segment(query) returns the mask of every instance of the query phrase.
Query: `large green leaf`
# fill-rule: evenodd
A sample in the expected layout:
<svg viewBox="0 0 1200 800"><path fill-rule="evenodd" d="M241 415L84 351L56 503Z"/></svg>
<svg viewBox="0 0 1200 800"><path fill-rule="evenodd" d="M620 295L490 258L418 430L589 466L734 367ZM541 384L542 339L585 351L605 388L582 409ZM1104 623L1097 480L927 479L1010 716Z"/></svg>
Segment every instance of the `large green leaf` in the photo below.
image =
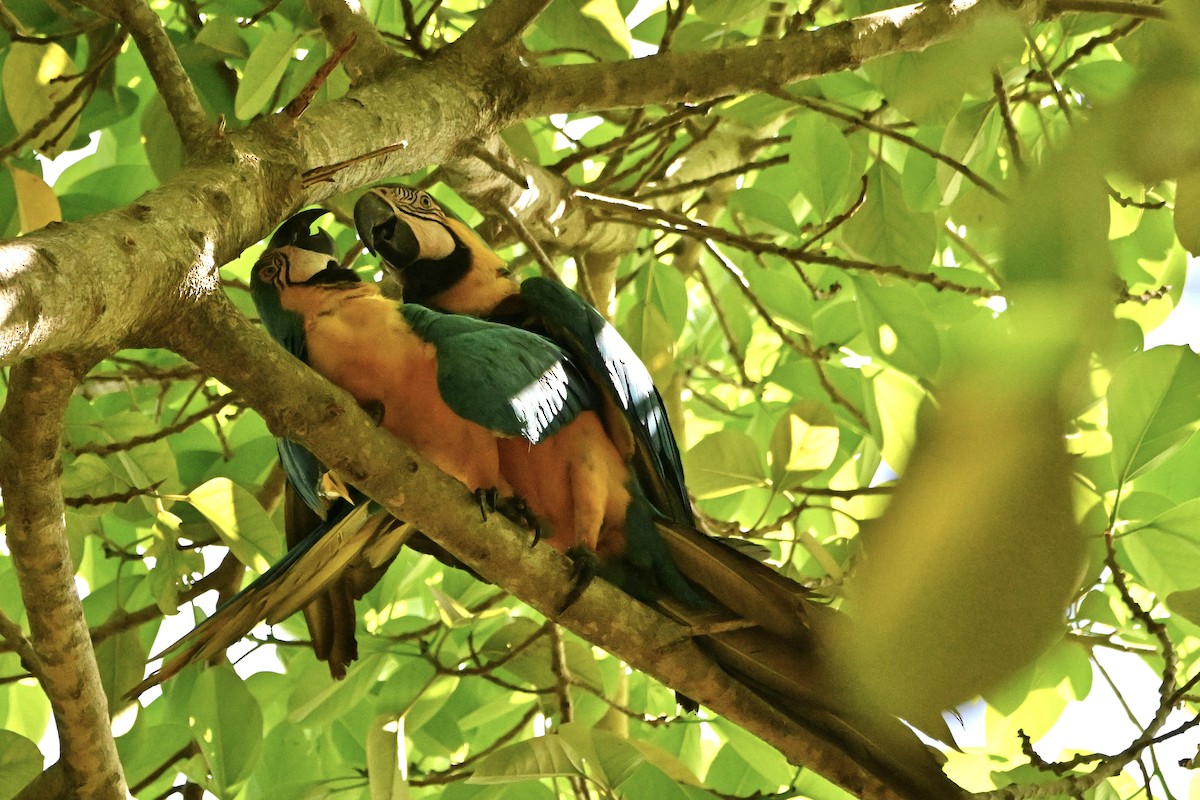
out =
<svg viewBox="0 0 1200 800"><path fill-rule="evenodd" d="M11 731L0 729L0 797L15 797L31 781L41 773L43 765L43 757L35 743Z"/></svg>
<svg viewBox="0 0 1200 800"><path fill-rule="evenodd" d="M298 38L295 32L286 29L273 31L267 34L250 53L235 99L235 113L239 119L248 120L269 109L275 91L292 59L294 47Z"/></svg>
<svg viewBox="0 0 1200 800"><path fill-rule="evenodd" d="M937 237L937 224L931 215L911 210L906 204L898 175L889 165L877 164L867 173L868 185L866 199L862 207L840 230L844 243L857 257L889 265L899 265L915 272L927 272L931 269Z"/></svg>
<svg viewBox="0 0 1200 800"><path fill-rule="evenodd" d="M257 499L247 491L226 478L214 478L186 495L188 502L207 518L221 539L245 565L261 572L282 555L282 536Z"/></svg>
<svg viewBox="0 0 1200 800"><path fill-rule="evenodd" d="M263 731L263 719L259 704L228 665L220 665L201 672L192 691L189 706L191 727L195 741L204 755L219 793L223 796L245 778L256 762L262 745Z"/></svg>
<svg viewBox="0 0 1200 800"><path fill-rule="evenodd" d="M766 481L762 456L753 440L745 434L736 430L728 429L710 435L684 454L684 463L688 476L690 489L698 499L719 497L761 485Z"/></svg>
<svg viewBox="0 0 1200 800"><path fill-rule="evenodd" d="M1139 353L1125 361L1115 373L1108 389L1109 429L1112 439L1111 460L1118 487L1155 467L1186 443L1200 425L1200 357L1185 347L1166 346Z"/></svg>

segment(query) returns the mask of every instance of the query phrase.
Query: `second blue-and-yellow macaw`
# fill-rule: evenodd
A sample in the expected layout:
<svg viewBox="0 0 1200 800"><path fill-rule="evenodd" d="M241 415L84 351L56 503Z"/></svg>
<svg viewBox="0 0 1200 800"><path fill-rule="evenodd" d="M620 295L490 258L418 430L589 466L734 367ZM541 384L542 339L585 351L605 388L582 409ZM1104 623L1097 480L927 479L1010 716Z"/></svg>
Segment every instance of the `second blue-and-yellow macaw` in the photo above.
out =
<svg viewBox="0 0 1200 800"><path fill-rule="evenodd" d="M800 723L820 734L910 798L961 798L961 790L945 778L931 753L906 726L891 717L861 712L847 696L847 690L830 671L821 652L833 612L814 602L808 592L761 562L696 530L679 454L661 398L645 366L612 325L578 295L555 281L533 277L517 283L505 262L465 223L445 211L428 192L399 185L373 187L357 201L354 214L360 238L400 278L405 300L443 312L477 316L511 328L545 335L571 360L587 383L602 421L591 446L617 451L634 478L633 495L648 498L652 514L638 517L658 532L654 537L629 537L631 549L653 540L656 548L633 556L646 561L666 559L685 576L686 586L704 599L699 603L667 586L636 585L638 575L620 585L637 597L655 596L673 616L692 627L696 636L730 675ZM562 511L551 497L529 504L535 516L546 518ZM720 627L711 625L713 607L731 612Z"/></svg>

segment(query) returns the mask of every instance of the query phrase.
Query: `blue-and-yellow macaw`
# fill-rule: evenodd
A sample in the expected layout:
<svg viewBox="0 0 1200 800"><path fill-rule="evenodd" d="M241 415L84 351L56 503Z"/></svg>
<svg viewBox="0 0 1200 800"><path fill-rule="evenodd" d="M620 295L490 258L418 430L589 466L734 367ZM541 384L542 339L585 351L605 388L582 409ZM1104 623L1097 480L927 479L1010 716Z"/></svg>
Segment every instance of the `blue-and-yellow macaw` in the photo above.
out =
<svg viewBox="0 0 1200 800"><path fill-rule="evenodd" d="M561 284L539 277L516 282L505 262L465 223L445 211L427 192L399 185L375 186L358 200L353 214L361 240L401 280L405 300L442 312L480 317L512 329L542 334L556 345L585 380L602 425L592 427L587 447L618 454L631 473L630 497L647 499L649 508L627 515L626 538L631 551L653 542L645 551L625 555L626 560L665 561L684 576L683 592L678 583L638 584L639 575L625 575L618 585L643 600L649 598L692 629L728 673L804 725L838 745L860 763L913 798L960 798L962 792L946 779L930 751L899 720L858 711L823 662L820 651L834 612L814 602L808 592L761 562L696 530L678 450L660 395L644 365L617 332L592 306ZM523 474L524 465L514 464L505 474L511 486L520 486L535 516L545 519L564 513L560 497L535 498L541 474ZM499 348L497 355L520 374L519 349ZM712 626L713 609L731 611L723 626ZM464 375L457 379L465 384L480 376Z"/></svg>
<svg viewBox="0 0 1200 800"><path fill-rule="evenodd" d="M299 610L303 611L317 659L327 661L332 677L340 679L357 656L355 601L376 584L402 545L406 542L455 566L459 564L438 547L422 547L423 536L413 528L374 508L363 494L332 477L308 450L287 438L277 439L278 453L287 478L284 501L284 522L288 551L280 561L218 609L215 613L164 652L170 654L160 669L128 693L131 697L173 676L190 663L211 659L247 634L261 620L276 624ZM311 232L311 225L325 211L317 209L297 213L276 230L254 269L277 269L287 274L320 272L337 265L332 239L323 231ZM295 357L306 361L305 335L299 318L281 308L275 290L255 284L251 292L266 330ZM357 279L353 272L339 269L338 279Z"/></svg>

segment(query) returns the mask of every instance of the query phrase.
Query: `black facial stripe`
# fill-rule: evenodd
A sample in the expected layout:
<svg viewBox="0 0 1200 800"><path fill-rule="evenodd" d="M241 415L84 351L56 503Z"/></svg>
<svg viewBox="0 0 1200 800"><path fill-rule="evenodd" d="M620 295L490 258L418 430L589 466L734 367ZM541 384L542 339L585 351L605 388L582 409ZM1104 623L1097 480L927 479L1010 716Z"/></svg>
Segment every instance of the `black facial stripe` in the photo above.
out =
<svg viewBox="0 0 1200 800"><path fill-rule="evenodd" d="M405 302L409 302L427 305L431 298L455 285L471 270L472 253L461 241L450 228L446 228L455 243L453 251L444 259L419 259L401 270L403 281L403 297Z"/></svg>

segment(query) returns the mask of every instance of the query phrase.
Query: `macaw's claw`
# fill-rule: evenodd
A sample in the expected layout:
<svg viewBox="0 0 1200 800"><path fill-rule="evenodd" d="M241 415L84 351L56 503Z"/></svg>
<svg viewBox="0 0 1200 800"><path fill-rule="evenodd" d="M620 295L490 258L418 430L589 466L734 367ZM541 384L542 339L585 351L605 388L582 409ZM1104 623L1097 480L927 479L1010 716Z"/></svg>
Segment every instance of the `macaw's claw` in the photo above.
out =
<svg viewBox="0 0 1200 800"><path fill-rule="evenodd" d="M377 427L382 425L385 414L385 407L382 401L376 400L371 400L358 403L363 411L373 420Z"/></svg>
<svg viewBox="0 0 1200 800"><path fill-rule="evenodd" d="M487 521L489 513L497 511L499 502L499 491L494 487L485 489L481 488L476 490L473 494L479 506L482 521Z"/></svg>
<svg viewBox="0 0 1200 800"><path fill-rule="evenodd" d="M571 572L572 586L558 610L560 614L569 609L579 598L598 573L601 561L595 552L583 546L576 546L567 551L566 555L571 558L573 563Z"/></svg>
<svg viewBox="0 0 1200 800"><path fill-rule="evenodd" d="M533 537L530 547L534 547L543 537L545 530L543 525L523 498L515 497L503 498L498 503L497 510L514 524L531 529L533 533Z"/></svg>

